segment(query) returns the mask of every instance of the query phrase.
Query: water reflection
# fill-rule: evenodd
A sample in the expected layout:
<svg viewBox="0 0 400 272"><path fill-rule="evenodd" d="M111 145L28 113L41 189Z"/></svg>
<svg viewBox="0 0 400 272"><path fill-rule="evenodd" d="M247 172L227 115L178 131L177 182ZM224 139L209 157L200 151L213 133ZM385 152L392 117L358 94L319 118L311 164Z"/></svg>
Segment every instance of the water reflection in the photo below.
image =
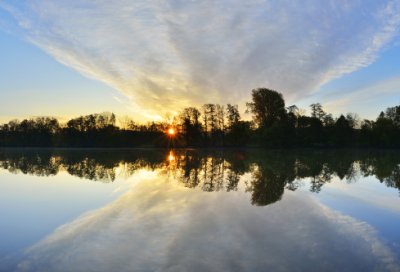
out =
<svg viewBox="0 0 400 272"><path fill-rule="evenodd" d="M400 223L399 210L391 211L388 206L398 206L398 197L383 193L377 195L378 202L389 197L391 202L383 208L373 202L362 202L362 208L370 214L376 209L383 216L367 220L336 209L335 205L348 201L346 205L352 208L360 206L359 196L371 197L363 191L352 197L341 191L330 206L321 200L331 188L323 187L328 183L355 183L367 176L375 176L377 180L371 191L380 186L399 189L400 172L399 167L400 157L396 152L324 151L189 150L0 150L0 168L25 178L22 174L50 177L66 172L67 187L74 181L78 189L83 186L78 178L107 183L116 187L124 185L128 188L111 201L94 209L88 209L62 224L28 247L0 259L0 271L267 271L399 271L400 241L398 230ZM93 194L95 187L113 187L93 182L85 182L88 194ZM2 222L13 219L18 211L3 213ZM20 184L15 184L10 200L19 194ZM55 197L44 204L56 206L59 200ZM77 197L74 192L67 206L75 202ZM41 219L26 219L27 232L32 221ZM381 229L381 220L386 225ZM130 179L126 183L119 179ZM89 197L83 193L82 199Z"/></svg>
<svg viewBox="0 0 400 272"><path fill-rule="evenodd" d="M245 191L251 194L251 204L258 206L265 206L281 200L285 189L293 191L304 184L302 180L309 178L311 183L310 192L319 193L322 189L324 184L329 183L335 176L350 183L355 183L361 177L375 176L381 183L389 187L400 189L400 156L398 152L366 151L269 151L243 150L239 151L209 150L204 151L194 150L176 150L74 150L70 151L66 150L0 150L0 168L5 169L14 174L19 173L40 176L53 176L63 171L80 178L107 183L115 181L116 177L129 178L141 169L156 172L167 181L171 179L179 181L181 186L189 188L198 188L206 192L222 191L237 191L240 179L248 172L251 176L250 180L245 181L246 187Z"/></svg>

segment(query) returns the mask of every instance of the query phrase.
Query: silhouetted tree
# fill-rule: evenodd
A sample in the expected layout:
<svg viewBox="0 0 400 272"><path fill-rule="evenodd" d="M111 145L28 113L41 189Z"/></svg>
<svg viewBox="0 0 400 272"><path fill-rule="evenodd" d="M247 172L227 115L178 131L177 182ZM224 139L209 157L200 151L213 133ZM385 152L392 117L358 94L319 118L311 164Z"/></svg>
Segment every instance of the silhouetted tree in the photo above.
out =
<svg viewBox="0 0 400 272"><path fill-rule="evenodd" d="M194 107L189 107L180 111L177 116L167 112L163 121L150 121L145 124L139 124L126 115L118 119L114 113L106 112L77 117L60 124L57 119L49 117L41 117L19 121L15 118L6 124L0 125L0 147L42 147L47 146L68 147L162 147L203 146L207 147L244 146L277 148L282 147L365 147L400 148L400 106L389 107L380 113L376 120L364 120L360 122L359 116L352 112L334 119L332 115L324 111L320 103L311 104L311 116L306 116L303 110L298 108L294 105L285 108L285 102L281 93L267 88L252 89L252 101L245 104L247 108L246 113L252 113L253 122L241 120L238 106L229 104L226 109L218 104L206 104L202 106L201 111ZM168 135L167 131L171 128L175 129L175 135Z"/></svg>
<svg viewBox="0 0 400 272"><path fill-rule="evenodd" d="M258 88L252 90L252 102L247 102L246 104L247 108L246 113L253 113L253 118L257 123L260 126L270 127L277 120L280 113L285 110L285 102L283 98L282 94L270 89L264 88Z"/></svg>
<svg viewBox="0 0 400 272"><path fill-rule="evenodd" d="M189 107L191 108L186 108L179 112L178 117L180 125L182 129L182 133L184 137L187 146L193 146L200 141L201 132L202 128L200 121L200 112L197 108L193 107Z"/></svg>
<svg viewBox="0 0 400 272"><path fill-rule="evenodd" d="M320 103L310 104L311 110L311 117L316 118L320 120L322 120L326 114L322 108L322 105Z"/></svg>

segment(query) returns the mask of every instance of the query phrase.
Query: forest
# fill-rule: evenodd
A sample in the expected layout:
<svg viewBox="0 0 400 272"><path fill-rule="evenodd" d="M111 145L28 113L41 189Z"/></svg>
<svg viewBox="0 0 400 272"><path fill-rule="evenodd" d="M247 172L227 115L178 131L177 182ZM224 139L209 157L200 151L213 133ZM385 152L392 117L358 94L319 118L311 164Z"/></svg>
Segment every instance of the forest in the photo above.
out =
<svg viewBox="0 0 400 272"><path fill-rule="evenodd" d="M60 123L56 118L46 117L41 117L26 119L22 121L15 119L6 124L0 125L0 147L118 147L192 147L196 148L235 147L266 148L400 148L400 106L390 107L380 113L375 120L360 120L359 116L353 113L343 114L336 118L329 113L325 112L321 104L317 103L310 105L311 115L307 116L296 105L286 106L283 95L277 91L265 88L258 88L251 91L251 102L246 103L246 114L251 114L252 121L243 120L237 105L204 104L201 108L191 107L180 110L176 116L168 112L162 121L156 121L140 124L128 116L118 117L113 113L107 112L82 116L72 119L65 123Z"/></svg>

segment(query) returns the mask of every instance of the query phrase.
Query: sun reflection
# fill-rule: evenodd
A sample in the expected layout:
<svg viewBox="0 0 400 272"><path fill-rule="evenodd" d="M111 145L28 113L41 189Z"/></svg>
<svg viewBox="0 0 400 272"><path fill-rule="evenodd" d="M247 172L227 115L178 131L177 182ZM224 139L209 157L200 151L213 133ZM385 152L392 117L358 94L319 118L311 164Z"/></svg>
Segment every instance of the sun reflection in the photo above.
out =
<svg viewBox="0 0 400 272"><path fill-rule="evenodd" d="M172 152L173 151L170 151L169 158L169 160L170 162L174 160L175 158Z"/></svg>

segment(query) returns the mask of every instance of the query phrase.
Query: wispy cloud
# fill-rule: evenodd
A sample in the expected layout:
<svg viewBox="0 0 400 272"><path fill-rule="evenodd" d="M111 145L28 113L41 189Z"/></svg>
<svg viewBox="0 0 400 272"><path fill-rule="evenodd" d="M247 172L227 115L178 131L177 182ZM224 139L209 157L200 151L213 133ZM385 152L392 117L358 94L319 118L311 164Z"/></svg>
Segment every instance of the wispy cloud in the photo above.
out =
<svg viewBox="0 0 400 272"><path fill-rule="evenodd" d="M28 0L11 4L0 1L0 8L13 15L17 26L13 30L23 34L27 40L35 44L64 64L74 68L85 76L102 81L118 90L128 98L131 109L147 115L160 115L163 110L176 110L189 105L200 105L205 102L228 103L242 103L247 100L251 89L263 86L279 90L292 102L312 94L322 85L345 74L369 65L375 61L379 54L397 34L400 21L400 1L314 1L276 1L256 0L246 1L232 0L214 1L210 0L198 1L171 0L137 1L118 0L114 1L68 1Z"/></svg>
<svg viewBox="0 0 400 272"><path fill-rule="evenodd" d="M330 112L335 113L342 113L351 106L361 105L365 105L369 103L372 103L380 99L400 93L400 77L398 76L393 77L378 81L372 84L367 85L356 88L351 91L347 90L343 91L339 98L326 103L322 106ZM395 106L399 101L393 101L393 105L390 106ZM331 93L329 96L334 96L336 95Z"/></svg>

